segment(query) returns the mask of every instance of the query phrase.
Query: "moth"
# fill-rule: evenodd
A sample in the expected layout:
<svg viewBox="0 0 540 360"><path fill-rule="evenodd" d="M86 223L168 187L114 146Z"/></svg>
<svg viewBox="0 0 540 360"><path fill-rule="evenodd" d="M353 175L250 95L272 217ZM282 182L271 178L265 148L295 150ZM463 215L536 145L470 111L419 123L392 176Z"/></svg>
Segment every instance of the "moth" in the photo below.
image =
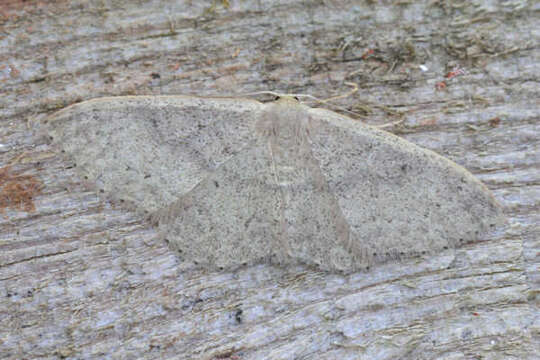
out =
<svg viewBox="0 0 540 360"><path fill-rule="evenodd" d="M94 99L71 106L49 117L46 124L53 146L61 148L76 165L77 172L114 202L122 203L155 219L160 234L181 258L212 270L227 269L264 262L286 265L302 263L329 271L350 272L365 269L371 264L432 253L480 239L482 235L504 221L502 210L488 189L467 170L430 150L424 149L389 133L328 110L311 108L287 96L270 103L238 98L208 98L189 96L137 96Z"/></svg>

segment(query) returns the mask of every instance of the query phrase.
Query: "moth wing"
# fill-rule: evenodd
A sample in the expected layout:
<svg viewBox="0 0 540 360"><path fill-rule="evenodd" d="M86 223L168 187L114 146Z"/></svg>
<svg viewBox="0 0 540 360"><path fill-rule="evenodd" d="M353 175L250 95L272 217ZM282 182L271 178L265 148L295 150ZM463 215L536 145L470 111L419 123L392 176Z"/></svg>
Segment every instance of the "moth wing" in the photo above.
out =
<svg viewBox="0 0 540 360"><path fill-rule="evenodd" d="M503 222L502 210L488 189L465 169L432 151L421 148L394 135L360 123L332 112L320 109L310 109L312 151L349 227L349 239L354 253L360 260L356 267L368 266L371 262L434 252L463 243L478 240L482 233Z"/></svg>
<svg viewBox="0 0 540 360"><path fill-rule="evenodd" d="M185 195L181 197L167 209L158 213L159 230L172 247L181 257L210 269L233 268L246 264L252 264L270 260L282 256L280 247L275 247L279 226L279 189L275 183L271 158L268 153L266 143L255 140L239 153L221 165L211 174Z"/></svg>
<svg viewBox="0 0 540 360"><path fill-rule="evenodd" d="M232 99L215 99L184 96L164 96L152 97L138 96L106 98L92 100L71 106L55 114L47 120L48 130L53 142L61 147L75 161L78 174L95 184L99 190L117 200L136 205L137 209L148 212L155 212L191 189L221 164L232 157L252 139L253 121L263 105L255 101Z"/></svg>

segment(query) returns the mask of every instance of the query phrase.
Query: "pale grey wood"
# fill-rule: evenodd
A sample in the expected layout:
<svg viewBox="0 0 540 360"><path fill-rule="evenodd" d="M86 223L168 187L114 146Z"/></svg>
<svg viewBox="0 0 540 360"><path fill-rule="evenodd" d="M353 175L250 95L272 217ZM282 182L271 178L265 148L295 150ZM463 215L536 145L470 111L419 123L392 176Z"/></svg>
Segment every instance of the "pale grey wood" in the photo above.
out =
<svg viewBox="0 0 540 360"><path fill-rule="evenodd" d="M439 2L405 2L387 4L341 1L231 1L227 10L218 2L106 1L36 2L9 1L0 4L0 159L2 186L42 182L41 194L34 197L35 211L6 208L0 220L0 352L3 358L97 358L384 359L453 358L533 359L538 348L538 314L540 213L539 94L538 5L528 1L447 3ZM186 269L157 237L154 229L143 219L96 196L35 130L45 116L74 102L107 95L189 94L237 96L256 89L309 93L322 98L348 92L346 81L357 83L360 91L336 101L346 108L367 115L359 120L377 125L400 122L386 128L408 140L442 154L473 172L492 189L510 219L510 227L490 240L428 258L389 264L349 276L330 275L303 268L286 269L261 265L230 273L208 273ZM435 86L458 64L467 72L446 81L447 87L438 91Z"/></svg>

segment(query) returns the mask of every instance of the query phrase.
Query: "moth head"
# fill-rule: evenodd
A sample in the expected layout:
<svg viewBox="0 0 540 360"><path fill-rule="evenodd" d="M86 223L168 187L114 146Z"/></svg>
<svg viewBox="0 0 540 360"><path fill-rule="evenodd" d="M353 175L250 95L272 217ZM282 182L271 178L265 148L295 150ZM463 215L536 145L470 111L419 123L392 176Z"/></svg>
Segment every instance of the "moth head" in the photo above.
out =
<svg viewBox="0 0 540 360"><path fill-rule="evenodd" d="M299 99L297 96L283 95L277 95L279 96L275 96L274 100L279 103L299 103Z"/></svg>

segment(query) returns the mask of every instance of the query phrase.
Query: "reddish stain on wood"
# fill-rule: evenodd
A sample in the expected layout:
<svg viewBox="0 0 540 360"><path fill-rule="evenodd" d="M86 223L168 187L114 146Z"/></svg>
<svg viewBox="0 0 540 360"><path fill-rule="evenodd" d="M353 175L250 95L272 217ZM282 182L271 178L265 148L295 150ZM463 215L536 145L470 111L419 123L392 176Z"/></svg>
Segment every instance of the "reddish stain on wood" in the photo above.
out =
<svg viewBox="0 0 540 360"><path fill-rule="evenodd" d="M2 213L8 208L29 212L35 211L34 198L41 193L42 183L34 177L30 175L23 175L11 170L10 166L0 168L0 213Z"/></svg>
<svg viewBox="0 0 540 360"><path fill-rule="evenodd" d="M493 127L497 127L501 122L501 121L500 117L494 117L489 120L489 125Z"/></svg>

